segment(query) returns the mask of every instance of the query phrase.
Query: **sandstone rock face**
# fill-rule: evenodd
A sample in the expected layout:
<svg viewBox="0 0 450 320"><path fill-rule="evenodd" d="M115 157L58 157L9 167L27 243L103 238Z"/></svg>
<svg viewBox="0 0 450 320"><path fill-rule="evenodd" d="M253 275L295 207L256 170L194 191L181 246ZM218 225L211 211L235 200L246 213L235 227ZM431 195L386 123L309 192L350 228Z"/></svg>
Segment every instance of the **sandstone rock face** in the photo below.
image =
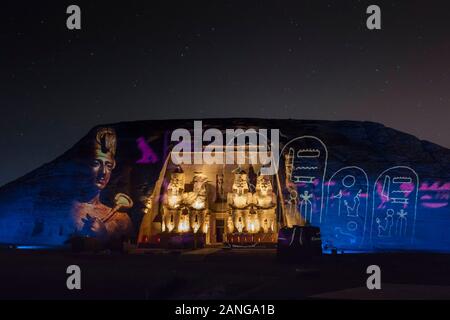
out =
<svg viewBox="0 0 450 320"><path fill-rule="evenodd" d="M369 122L243 119L203 119L203 131L209 128L228 129L280 129L280 151L289 152L294 156L292 180L296 193L297 204L304 218L321 228L323 241L328 248L371 251L421 250L443 252L450 252L450 150L376 123ZM126 211L134 226L136 238L147 203L172 146L170 139L173 130L179 128L193 129L193 120L168 120L128 122L95 127L73 147L55 160L0 188L0 244L11 244L64 246L70 237L80 232L76 222L78 218L73 210L74 201L89 204L95 194L90 170L93 159L90 146L99 127L114 128L117 138L117 148L110 178L105 188L98 193L101 204L113 210L115 206L114 199L119 192L132 198L133 206ZM287 179L282 155L278 171L284 187Z"/></svg>

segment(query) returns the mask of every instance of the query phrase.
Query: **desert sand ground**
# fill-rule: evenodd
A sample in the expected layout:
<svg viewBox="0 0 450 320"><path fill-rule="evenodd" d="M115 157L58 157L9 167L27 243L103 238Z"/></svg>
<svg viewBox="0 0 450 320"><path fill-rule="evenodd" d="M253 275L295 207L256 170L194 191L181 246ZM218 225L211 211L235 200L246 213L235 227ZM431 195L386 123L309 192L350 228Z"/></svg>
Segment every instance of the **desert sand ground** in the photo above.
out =
<svg viewBox="0 0 450 320"><path fill-rule="evenodd" d="M0 250L0 299L7 299L272 299L442 299L450 299L450 255L438 254L371 254L325 255L306 263L282 263L277 261L275 249L232 249L209 248L193 251L145 250L133 254L105 253L76 253L59 251ZM70 291L66 287L66 267L73 264L80 265L82 274L82 289ZM366 289L366 267L372 264L380 265L382 289L376 292Z"/></svg>

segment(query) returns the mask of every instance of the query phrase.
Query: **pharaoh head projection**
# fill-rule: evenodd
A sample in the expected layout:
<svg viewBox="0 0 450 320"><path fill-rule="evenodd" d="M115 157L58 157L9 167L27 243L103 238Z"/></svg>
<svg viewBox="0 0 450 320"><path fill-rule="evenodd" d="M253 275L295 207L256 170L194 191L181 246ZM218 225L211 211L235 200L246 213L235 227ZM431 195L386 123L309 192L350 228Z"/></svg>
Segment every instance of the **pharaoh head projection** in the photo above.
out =
<svg viewBox="0 0 450 320"><path fill-rule="evenodd" d="M110 128L102 128L97 131L95 139L94 148L94 158L91 164L91 168L94 178L94 183L98 190L103 190L109 182L111 175L112 171L115 166L115 158L117 142L116 141L116 135L114 129Z"/></svg>
<svg viewBox="0 0 450 320"><path fill-rule="evenodd" d="M110 207L102 203L100 196L101 191L105 189L111 177L112 172L116 165L115 158L117 142L115 130L111 128L101 128L97 130L93 143L92 157L89 161L93 182L93 186L96 191L92 197L86 201L75 201L73 209L77 232L76 233L82 236L94 237L105 240L115 237L131 236L133 232L133 227L128 214L119 211L133 207L133 202L130 197L122 193L116 194L114 198L114 206Z"/></svg>

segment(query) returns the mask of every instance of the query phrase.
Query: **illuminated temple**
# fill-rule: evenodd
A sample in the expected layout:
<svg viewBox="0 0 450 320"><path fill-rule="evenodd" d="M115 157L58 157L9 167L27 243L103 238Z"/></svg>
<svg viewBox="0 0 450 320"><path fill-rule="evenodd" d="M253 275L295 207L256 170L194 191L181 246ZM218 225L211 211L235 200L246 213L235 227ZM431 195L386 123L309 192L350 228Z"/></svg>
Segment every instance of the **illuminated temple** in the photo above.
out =
<svg viewBox="0 0 450 320"><path fill-rule="evenodd" d="M150 198L147 210L140 229L139 238L140 243L152 243L157 244L161 238L192 233L204 238L205 244L217 244L226 242L233 244L263 243L272 244L276 242L278 229L283 223L283 216L282 193L275 194L280 188L280 180L277 174L267 175L261 173L261 164L203 164L173 165L170 155L166 161L155 191ZM256 151L249 151L247 146L245 152L247 159L255 155Z"/></svg>
<svg viewBox="0 0 450 320"><path fill-rule="evenodd" d="M24 176L0 188L0 246L38 246L67 247L73 238L95 239L103 244L128 242L142 247L165 246L186 240L203 245L275 245L280 228L308 224L319 227L324 248L366 252L402 250L450 252L450 150L393 129L372 122L244 119L203 119L200 131L200 149L195 148L195 139L183 139L191 148L187 155L193 160L212 153L201 129L213 129L221 139L230 131L253 132L265 130L280 130L276 140L267 134L266 143L258 138L257 143L219 142L215 153L238 152L246 161L221 162L173 161L181 139L172 139L173 132L181 128L192 138L196 136L196 122L189 120L136 121L95 127L61 156ZM279 160L276 170L267 170L268 158ZM272 142L278 140L279 149L275 151Z"/></svg>

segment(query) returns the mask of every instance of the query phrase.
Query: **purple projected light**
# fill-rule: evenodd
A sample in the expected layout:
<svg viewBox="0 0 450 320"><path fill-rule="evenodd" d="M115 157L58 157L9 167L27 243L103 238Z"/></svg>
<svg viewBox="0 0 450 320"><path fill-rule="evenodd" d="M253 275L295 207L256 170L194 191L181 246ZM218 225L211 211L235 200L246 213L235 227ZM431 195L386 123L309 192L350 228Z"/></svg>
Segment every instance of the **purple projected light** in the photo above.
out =
<svg viewBox="0 0 450 320"><path fill-rule="evenodd" d="M136 141L138 147L142 154L142 155L141 159L137 160L136 163L139 164L153 164L157 162L158 162L158 158L153 149L149 146L144 137L139 137Z"/></svg>

